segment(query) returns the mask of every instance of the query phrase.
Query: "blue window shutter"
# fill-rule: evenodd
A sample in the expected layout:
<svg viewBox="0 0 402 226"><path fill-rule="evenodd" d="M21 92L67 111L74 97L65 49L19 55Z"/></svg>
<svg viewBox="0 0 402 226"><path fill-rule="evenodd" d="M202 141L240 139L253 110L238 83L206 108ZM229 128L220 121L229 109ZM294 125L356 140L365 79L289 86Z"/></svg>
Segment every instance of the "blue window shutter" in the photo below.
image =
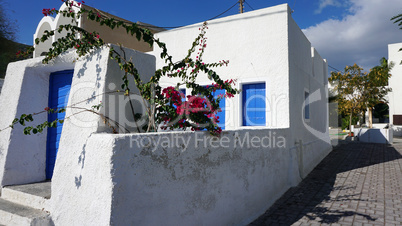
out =
<svg viewBox="0 0 402 226"><path fill-rule="evenodd" d="M182 98L182 102L186 101L186 89L179 89L179 91L182 95L183 93L184 98Z"/></svg>
<svg viewBox="0 0 402 226"><path fill-rule="evenodd" d="M223 131L225 128L225 109L226 105L225 102L225 98L224 98L220 100L219 107L220 107L222 111L217 113L218 118L219 116L219 120L218 127L219 125L222 129ZM215 98L222 94L224 95L225 94L225 90L223 89L219 89L212 93Z"/></svg>
<svg viewBox="0 0 402 226"><path fill-rule="evenodd" d="M183 96L185 97L181 99L182 102L186 101L186 89L179 89L180 95L185 94ZM174 105L172 106L176 109L177 108L176 105Z"/></svg>
<svg viewBox="0 0 402 226"><path fill-rule="evenodd" d="M58 109L66 107L68 103L68 99L72 81L73 75L73 70L69 70L65 71L55 72L50 74L49 87L49 98L48 107L54 109ZM59 145L62 129L63 124L57 123L57 128L48 128L47 133L47 139L46 162L46 178L51 179L52 177ZM65 117L65 112L61 113L52 113L48 114L48 121L52 122L57 119L58 120L63 120Z"/></svg>
<svg viewBox="0 0 402 226"><path fill-rule="evenodd" d="M216 115L219 117L219 121L218 125L223 131L225 128L225 110L226 106L225 102L225 98L224 98L220 100L219 107L220 107L222 111L217 113ZM222 94L224 95L226 91L224 89L220 89L213 92L212 91L212 95L216 98L220 95ZM206 86L203 87L206 88Z"/></svg>
<svg viewBox="0 0 402 226"><path fill-rule="evenodd" d="M243 126L266 126L266 97L265 93L266 93L265 83L256 83L254 84L246 84L242 86L242 100L243 108L242 110Z"/></svg>

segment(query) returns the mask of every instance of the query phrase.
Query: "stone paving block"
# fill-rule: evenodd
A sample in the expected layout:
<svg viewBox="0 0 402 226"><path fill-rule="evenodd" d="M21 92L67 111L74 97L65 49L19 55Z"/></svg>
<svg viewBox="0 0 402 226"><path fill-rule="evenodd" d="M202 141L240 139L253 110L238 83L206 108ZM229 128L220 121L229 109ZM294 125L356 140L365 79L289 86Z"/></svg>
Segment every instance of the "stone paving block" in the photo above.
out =
<svg viewBox="0 0 402 226"><path fill-rule="evenodd" d="M400 225L401 222L395 221L385 220L387 221L385 221L387 225L390 224Z"/></svg>
<svg viewBox="0 0 402 226"><path fill-rule="evenodd" d="M402 225L402 146L390 146L382 144L376 144L353 142L336 147L296 188L292 188L287 192L262 216L251 224L253 225L360 225ZM269 219L280 219L274 222Z"/></svg>
<svg viewBox="0 0 402 226"><path fill-rule="evenodd" d="M394 221L395 219L395 217L393 216L387 215L386 214L385 219L387 222L390 221Z"/></svg>

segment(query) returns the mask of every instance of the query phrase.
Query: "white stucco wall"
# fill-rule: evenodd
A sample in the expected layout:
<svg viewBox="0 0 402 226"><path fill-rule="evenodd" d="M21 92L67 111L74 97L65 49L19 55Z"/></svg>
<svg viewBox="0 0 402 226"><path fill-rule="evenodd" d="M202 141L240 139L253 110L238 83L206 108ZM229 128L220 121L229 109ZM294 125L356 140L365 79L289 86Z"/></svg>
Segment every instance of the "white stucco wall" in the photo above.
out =
<svg viewBox="0 0 402 226"><path fill-rule="evenodd" d="M53 207L51 211L53 221L58 225L190 225L195 224L200 225L241 225L249 223L258 217L280 197L286 190L300 182L304 172L319 163L322 151L314 148L310 156L313 160L304 165L300 161L301 156L289 147L287 143L291 129L257 129L255 130L224 131L221 139L211 140L212 137L205 132L173 132L138 134L92 134L88 139L78 161L64 167L64 187L58 181L59 191L52 190ZM73 179L69 172L81 172Z"/></svg>
<svg viewBox="0 0 402 226"><path fill-rule="evenodd" d="M55 220L55 224L105 225L191 225L195 223L199 225L241 225L249 223L260 215L282 195L289 188L299 183L304 172L313 166L300 164L300 155L290 149L287 143L291 129L257 129L255 130L224 131L221 140L211 141L212 137L203 132L182 132L116 135L108 134L92 134L85 146L85 165L79 166L72 164L66 167L66 171L81 169L82 183L79 188L68 188L74 191L78 190L84 194L69 196L72 192L52 194L58 196L68 196L70 205L76 207L76 218L60 216ZM315 149L311 156L313 160L308 164L318 164L321 150ZM54 210L69 215L70 209Z"/></svg>
<svg viewBox="0 0 402 226"><path fill-rule="evenodd" d="M47 65L43 65L40 58L32 59L11 63L8 65L5 82L0 97L0 128L7 128L15 118L23 114L29 114L43 111L44 108L48 106L49 76L51 72L65 70L74 68L73 60L75 56L71 54L67 54L53 62ZM0 133L0 186L15 184L19 184L43 181L45 177L46 151L46 133L28 136L24 135L22 126L16 125L13 130L6 129ZM34 122L26 125L36 125L47 120L46 112L34 117Z"/></svg>
<svg viewBox="0 0 402 226"><path fill-rule="evenodd" d="M74 68L74 74L70 92L65 120L52 181L52 198L50 202L50 210L55 222L62 222L79 224L79 222L70 219L86 219L103 223L108 222L108 215L101 211L99 206L106 206L104 202L85 202L82 209L76 206L70 197L75 197L85 200L85 196L92 194L102 195L107 191L85 187L88 176L100 183L106 183L100 175L105 167L98 168L102 161L102 156L98 156L96 152L86 153L85 148L87 139L95 132L111 131L99 115L88 112L80 112L85 108L90 110L92 106L104 102L103 106L100 111L123 125L129 124L131 110L127 102L119 103L121 94L110 94L118 97L109 97L106 93L120 89L123 74L118 68L117 63L109 58L109 47L105 47L84 58L78 60L74 54L65 54L46 65L42 64L43 57L8 64L7 76L0 99L0 125L2 129L10 125L14 118L24 114L39 112L48 106L49 78L50 73ZM37 182L45 180L46 158L46 133L28 136L23 135L23 126L16 125L13 130L9 129L0 132L0 186ZM148 80L155 70L155 63L154 56L136 51L125 49L128 58L132 58L144 80ZM87 157L96 160L97 164L94 165L96 173L89 175L81 174ZM36 125L47 120L47 114L43 113L34 117L32 125ZM138 92L132 80L130 87L134 96ZM112 113L121 110L122 115ZM90 207L94 205L98 206L96 210ZM87 164L87 168L91 168L91 164Z"/></svg>
<svg viewBox="0 0 402 226"><path fill-rule="evenodd" d="M45 42L41 42L37 45L36 43L35 45L35 39L38 38L40 39L43 35L46 30L49 31L56 30L58 29L60 25L69 24L71 23L71 17L65 17L61 14L58 14L54 17L50 16L46 16L42 18L37 27L34 35L33 36L33 41L35 49L33 54L33 58L41 56L42 52L46 52L52 47L52 43L56 41L58 39L65 36L68 32L64 30L60 33L55 31L55 35L51 37L47 40ZM59 9L61 11L66 9L67 7L65 3L63 3ZM80 19L75 21L77 22L79 27L81 26L81 17ZM78 12L80 8L74 7L73 7L73 11ZM77 4L76 1L75 4Z"/></svg>
<svg viewBox="0 0 402 226"><path fill-rule="evenodd" d="M359 141L364 142L377 143L388 144L392 144L393 142L393 130L391 129L377 128L370 128L372 129L364 128L357 128L353 130L355 136Z"/></svg>
<svg viewBox="0 0 402 226"><path fill-rule="evenodd" d="M92 194L86 194L85 200L78 197L71 197L71 202L77 206L81 206L88 202L103 200L108 204L109 210L99 208L95 205L87 207L108 213L111 209L111 225L188 225L196 223L200 225L216 225L245 224L250 222L261 214L292 185L296 184L300 181L297 157L289 152L286 141L289 133L289 129L260 129L258 130L225 131L220 143L210 141L211 137L204 132L183 132L144 134L113 135L107 134L95 134L90 137L86 147L86 151L98 155L87 159L85 165L82 169L83 175L87 175L85 186L97 186L94 190L106 190L113 193L105 193L99 196L96 191ZM262 144L266 147L254 146L249 142L255 137L271 137L265 139ZM103 175L103 182L99 183L93 174ZM81 224L94 223L87 219L79 219ZM272 147L267 147L270 139ZM152 139L153 145L147 146ZM262 145L258 141L253 145ZM97 169L91 167L100 164ZM109 222L104 222L99 225L104 225ZM101 221L95 221L97 225Z"/></svg>
<svg viewBox="0 0 402 226"><path fill-rule="evenodd" d="M64 123L57 160L52 181L52 197L51 201L52 209L52 218L56 224L78 225L84 220L92 224L103 225L107 224L109 215L103 211L107 206L101 196L108 193L112 187L103 188L102 184L108 184L108 180L103 176L105 172L109 172L105 166L104 156L100 156L96 150L87 151L86 147L88 138L95 132L111 131L99 116L92 113L80 113ZM113 102L114 97L101 94L120 89L123 74L118 67L116 62L109 57L109 48L105 47L84 60L77 62L71 90L68 103L76 103L92 96L93 98L76 106L88 108L101 102L105 104L101 111L105 113L111 118L124 125L126 118L111 114L116 109L129 110L127 102ZM125 49L127 57L132 59L145 81L150 78L155 69L154 56L132 50ZM72 115L81 110L67 109L66 116ZM134 83L131 79L131 85L132 92L136 92ZM93 200L86 198L95 194L97 198ZM105 199L112 199L107 195ZM90 173L84 172L91 169ZM77 208L78 202L81 207Z"/></svg>
<svg viewBox="0 0 402 226"><path fill-rule="evenodd" d="M241 88L242 83L259 82L266 82L267 112L267 128L289 128L289 91L288 44L288 35L287 28L289 9L286 4L276 6L246 13L209 21L206 36L208 40L203 60L208 63L217 62L221 60L230 60L229 66L215 69L223 80L232 79L237 79L237 87ZM173 56L173 62L182 59L186 54L192 43L199 33L200 23L156 34L157 38L166 43L169 54ZM226 100L226 129L235 129L241 127L241 117L240 96L238 95L234 98ZM170 78L163 78L161 84L175 86L178 80ZM197 80L200 84L207 85L213 83L205 76L200 76ZM165 62L157 57L156 67L161 68ZM155 56L159 56L160 49L155 48ZM187 90L188 95L191 90Z"/></svg>
<svg viewBox="0 0 402 226"><path fill-rule="evenodd" d="M389 102L389 112L390 124L393 124L393 115L402 115L402 67L401 63L402 59L402 51L399 51L400 48L402 48L402 43L397 43L388 45L388 62L393 62L394 66L391 71L391 77L389 80L389 86L393 90L388 94ZM393 129L394 131L394 136L402 136L402 125L394 125Z"/></svg>
<svg viewBox="0 0 402 226"><path fill-rule="evenodd" d="M118 73L120 69L118 65L113 61L109 61L107 67L109 76L106 77L105 83L106 85L105 90L108 94L103 101L105 104L103 110L104 114L116 121L121 125L128 129L131 132L138 132L137 125L141 128L142 126L146 125L146 110L143 106L143 102L138 89L135 85L133 78L129 76L130 98L124 95L124 92L110 93L115 91L120 90L123 83L121 78L124 74ZM132 58L144 83L149 81L151 76L154 75L155 69L155 56L149 54L145 54L139 51L129 49L125 49L125 53L128 59ZM135 112L143 115L143 118L135 124L129 101L131 98ZM98 132L100 132L108 130L107 125L102 127L98 128ZM113 45L116 51L121 52L120 48ZM119 133L125 133L128 131L120 130ZM119 74L121 76L116 76L115 74Z"/></svg>
<svg viewBox="0 0 402 226"><path fill-rule="evenodd" d="M290 127L292 132L289 138L290 148L298 153L302 162L299 163L304 165L303 177L307 175L315 166L314 162L318 162L326 156L332 149L330 143L328 117L328 67L327 63L319 54L316 49L312 48L310 43L293 19L289 16L289 73L290 113ZM305 119L304 114L305 100L305 92L309 92L309 119Z"/></svg>

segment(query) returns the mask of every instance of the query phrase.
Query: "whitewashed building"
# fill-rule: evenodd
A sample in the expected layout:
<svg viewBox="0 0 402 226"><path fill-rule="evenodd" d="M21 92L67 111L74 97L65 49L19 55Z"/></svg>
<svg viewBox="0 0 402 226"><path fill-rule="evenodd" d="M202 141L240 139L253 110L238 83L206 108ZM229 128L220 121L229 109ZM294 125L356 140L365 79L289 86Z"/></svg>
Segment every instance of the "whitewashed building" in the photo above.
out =
<svg viewBox="0 0 402 226"><path fill-rule="evenodd" d="M229 66L216 69L223 79L237 79L237 88L242 89L242 93L234 98L223 102L224 129L221 138L213 138L203 131L195 132L163 132L142 134L130 133L112 134L101 116L88 112L79 113L80 109L103 103L101 113L123 124L130 125L133 121L126 115L128 99L121 95L106 95L120 86L122 73L115 62L108 57L109 47L105 47L88 56L76 61L74 53L66 53L48 65L43 65L40 57L13 63L8 66L4 89L0 97L0 128L7 127L14 119L22 114L42 111L56 99L71 107L67 109L65 123L59 126L59 131L48 131L41 134L25 136L21 125L0 132L0 184L2 188L2 199L25 205L37 203L27 208L48 210L48 214L35 218L47 224L64 225L186 225L197 223L201 225L244 224L250 223L266 210L289 188L298 184L332 149L328 135L327 72L327 63L312 46L291 16L291 11L287 4L209 21L208 44L204 57L204 62L216 62L223 59L230 60ZM194 38L198 35L200 23L156 34L158 38L166 44L170 55L178 59L186 54ZM22 199L10 195L10 185L35 183L51 179L51 197L45 197L34 203L32 196ZM159 58L159 48L147 53L126 49L126 54L131 57L145 80L164 63ZM65 75L61 82L66 84L66 91L62 98L55 98L52 93L60 74ZM50 117L46 114L37 114L34 123L46 121ZM197 82L205 86L212 82L202 75ZM169 78L160 82L165 86L177 83ZM246 114L255 114L251 124L244 119ZM5 211L0 210L0 224L4 224L4 217ZM52 148L54 143L59 143L55 152Z"/></svg>
<svg viewBox="0 0 402 226"><path fill-rule="evenodd" d="M402 81L402 64L401 66L402 58L402 52L398 50L402 47L402 43L396 43L388 45L388 62L393 62L394 66L391 71L391 77L389 80L389 86L393 90L388 94L389 102L389 116L390 122L393 126L393 132L394 136L402 137L402 85L401 87Z"/></svg>

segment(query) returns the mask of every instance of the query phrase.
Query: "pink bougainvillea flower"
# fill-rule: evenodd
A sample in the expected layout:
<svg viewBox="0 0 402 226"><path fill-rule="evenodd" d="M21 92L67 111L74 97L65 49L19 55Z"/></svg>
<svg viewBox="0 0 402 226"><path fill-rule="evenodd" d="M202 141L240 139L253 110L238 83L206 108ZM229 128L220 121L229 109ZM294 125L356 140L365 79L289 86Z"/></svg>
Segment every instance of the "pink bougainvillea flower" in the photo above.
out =
<svg viewBox="0 0 402 226"><path fill-rule="evenodd" d="M49 9L43 9L42 12L44 15L45 16L47 16L51 14L51 10Z"/></svg>

